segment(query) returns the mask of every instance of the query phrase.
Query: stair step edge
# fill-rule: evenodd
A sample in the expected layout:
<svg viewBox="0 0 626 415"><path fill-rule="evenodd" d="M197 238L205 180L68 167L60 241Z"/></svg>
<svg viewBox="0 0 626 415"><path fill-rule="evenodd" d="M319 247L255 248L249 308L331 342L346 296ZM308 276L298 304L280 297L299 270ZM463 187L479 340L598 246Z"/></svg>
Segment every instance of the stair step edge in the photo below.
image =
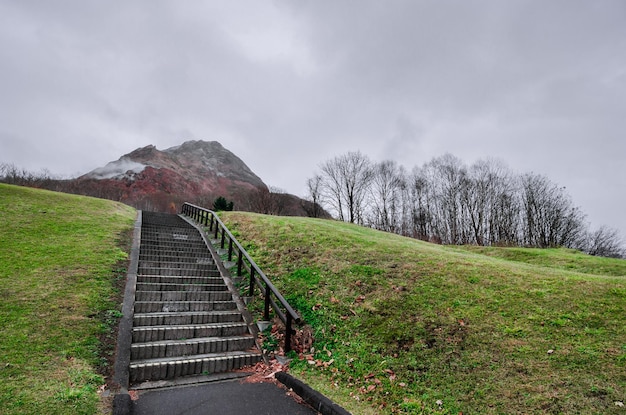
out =
<svg viewBox="0 0 626 415"><path fill-rule="evenodd" d="M246 351L236 351L213 353L209 354L171 357L163 358L147 359L132 361L130 363L130 369L143 365L154 364L163 364L199 360L222 359L229 359L248 356L262 356L260 351L254 349Z"/></svg>

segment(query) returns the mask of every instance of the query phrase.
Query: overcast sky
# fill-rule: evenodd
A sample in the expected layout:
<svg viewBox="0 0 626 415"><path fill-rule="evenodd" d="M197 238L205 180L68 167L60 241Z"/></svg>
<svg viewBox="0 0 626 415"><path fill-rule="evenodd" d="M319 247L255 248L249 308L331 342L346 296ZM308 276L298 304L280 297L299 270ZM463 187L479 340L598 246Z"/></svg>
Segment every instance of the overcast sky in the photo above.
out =
<svg viewBox="0 0 626 415"><path fill-rule="evenodd" d="M314 174L320 162L357 149L375 161L395 160L409 169L449 152L470 164L483 157L499 158L515 171L540 173L565 187L594 227L604 224L618 228L626 237L626 2L622 0L552 0L402 1L398 0L186 1L131 0L120 1L0 0L0 159L34 171L45 168L60 176L83 174L137 148L151 144L162 150L190 139L217 140L245 161L267 184L304 196L306 179Z"/></svg>

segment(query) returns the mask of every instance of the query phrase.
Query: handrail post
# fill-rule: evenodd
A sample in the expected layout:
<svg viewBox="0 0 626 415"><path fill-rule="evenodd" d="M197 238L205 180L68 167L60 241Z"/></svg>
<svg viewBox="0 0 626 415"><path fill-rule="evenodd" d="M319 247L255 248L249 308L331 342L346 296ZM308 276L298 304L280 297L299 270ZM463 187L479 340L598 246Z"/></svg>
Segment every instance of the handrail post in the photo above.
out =
<svg viewBox="0 0 626 415"><path fill-rule="evenodd" d="M249 292L249 296L252 297L254 293L254 276L255 268L253 267L251 267L250 272L250 277Z"/></svg>
<svg viewBox="0 0 626 415"><path fill-rule="evenodd" d="M232 261L233 247L233 242L231 238L229 238L228 256L228 261Z"/></svg>
<svg viewBox="0 0 626 415"><path fill-rule="evenodd" d="M223 227L222 230L221 237L221 241L220 248L223 249L224 249L225 245L225 231Z"/></svg>
<svg viewBox="0 0 626 415"><path fill-rule="evenodd" d="M209 229L211 231L213 230L214 218L214 216L213 215L209 215L211 216L210 220L210 224Z"/></svg>
<svg viewBox="0 0 626 415"><path fill-rule="evenodd" d="M264 321L269 321L270 296L271 294L270 288L268 284L266 284L265 293L264 315Z"/></svg>
<svg viewBox="0 0 626 415"><path fill-rule="evenodd" d="M242 272L243 260L243 253L240 249L239 252L238 256L237 275L240 276L241 276Z"/></svg>
<svg viewBox="0 0 626 415"><path fill-rule="evenodd" d="M291 351L291 346L292 324L292 317L291 313L287 312L286 314L285 333L285 342L284 349L285 353Z"/></svg>

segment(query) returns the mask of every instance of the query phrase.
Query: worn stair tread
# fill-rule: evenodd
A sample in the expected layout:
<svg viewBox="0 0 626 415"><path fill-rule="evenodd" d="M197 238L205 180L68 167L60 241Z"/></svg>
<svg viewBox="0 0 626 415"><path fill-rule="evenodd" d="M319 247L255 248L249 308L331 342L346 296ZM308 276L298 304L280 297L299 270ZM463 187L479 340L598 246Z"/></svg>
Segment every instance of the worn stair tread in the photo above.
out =
<svg viewBox="0 0 626 415"><path fill-rule="evenodd" d="M235 315L239 316L242 314L238 311L230 310L215 310L213 311L189 311L167 312L157 312L139 313L135 313L133 317L136 318L147 318L170 317L198 316L230 316Z"/></svg>
<svg viewBox="0 0 626 415"><path fill-rule="evenodd" d="M215 310L213 311L185 311L163 312L134 313L134 317L171 316L176 316L199 315L230 315L235 314L240 315L240 312L231 310Z"/></svg>
<svg viewBox="0 0 626 415"><path fill-rule="evenodd" d="M137 275L137 284L150 283L161 283L184 284L224 284L224 279L220 276L171 276L149 275ZM217 270L215 274L220 274Z"/></svg>
<svg viewBox="0 0 626 415"><path fill-rule="evenodd" d="M193 329L209 327L245 327L247 323L243 322L230 322L216 323L194 324L177 325L159 326L141 326L133 327L132 331L151 330L162 330L189 329Z"/></svg>
<svg viewBox="0 0 626 415"><path fill-rule="evenodd" d="M250 333L244 333L239 335L226 337L217 336L203 337L181 340L161 340L157 341L133 344L131 348L131 361L165 357L190 356L201 354L248 350L255 346L255 339Z"/></svg>
<svg viewBox="0 0 626 415"><path fill-rule="evenodd" d="M159 301L158 298L159 294L163 298L172 298L170 296L174 297L184 295L198 295L202 297L206 296L211 297L211 294L219 294L221 295L228 291L226 284L215 284L206 288L210 289L198 289L203 287L199 284L190 284L188 289L173 289L155 290L154 287L147 287L148 289L137 289L136 292L141 294L145 297L155 298L155 301ZM181 300L167 300L170 301L190 301L192 300ZM136 300L139 301L147 301L145 300ZM226 289L222 288L226 287Z"/></svg>
<svg viewBox="0 0 626 415"><path fill-rule="evenodd" d="M139 268L157 268L180 269L197 269L208 270L217 269L216 265L212 263L208 264L208 263L181 262L175 262L153 261L140 261Z"/></svg>
<svg viewBox="0 0 626 415"><path fill-rule="evenodd" d="M139 258L139 262L148 262L171 263L177 262L182 263L194 263L201 264L216 265L212 258L204 256L198 255L191 255L187 256L177 255L169 255L147 254L142 254Z"/></svg>
<svg viewBox="0 0 626 415"><path fill-rule="evenodd" d="M136 313L133 318L133 324L135 327L150 326L173 325L196 324L202 324L214 322L239 322L244 320L240 312L236 310L225 310L223 311L208 311L168 312Z"/></svg>
<svg viewBox="0 0 626 415"><path fill-rule="evenodd" d="M194 311L204 311L233 310L237 308L236 303L231 300L225 300L223 301L147 301L143 302L139 301L135 301L135 311L139 313L160 312L171 312Z"/></svg>
<svg viewBox="0 0 626 415"><path fill-rule="evenodd" d="M232 293L226 289L216 290L206 291L201 290L167 291L136 291L136 301L141 302L163 302L167 301L171 302L192 301L206 302L223 301L227 301L232 300Z"/></svg>
<svg viewBox="0 0 626 415"><path fill-rule="evenodd" d="M188 277L196 277L219 276L219 271L216 269L196 269L174 268L170 268L148 267L138 266L138 274L143 275L171 276Z"/></svg>
<svg viewBox="0 0 626 415"><path fill-rule="evenodd" d="M231 351L196 355L171 357L147 359L143 359L134 361L131 361L130 365L131 369L138 366L147 364L162 363L196 360L213 359L226 359L234 357L247 356L261 356L261 352L253 348L245 351Z"/></svg>
<svg viewBox="0 0 626 415"><path fill-rule="evenodd" d="M162 340L149 342L139 343L133 343L131 347L140 347L162 345L190 344L197 343L217 341L239 340L243 340L254 339L253 335L248 333L239 335L225 337L221 336L202 337L186 339L182 340Z"/></svg>
<svg viewBox="0 0 626 415"><path fill-rule="evenodd" d="M140 326L132 328L132 338L133 344L145 343L166 340L184 340L203 337L215 337L219 336L224 337L238 336L249 332L248 325L244 322L221 322L217 323L196 324L152 326Z"/></svg>
<svg viewBox="0 0 626 415"><path fill-rule="evenodd" d="M192 291L221 291L227 289L226 284L222 281L220 285L219 283L213 284L208 284L204 283L196 284L163 283L137 282L137 290L152 292L175 291L183 292Z"/></svg>
<svg viewBox="0 0 626 415"><path fill-rule="evenodd" d="M256 364L262 357L260 352L256 351L241 351L237 352L223 352L191 356L180 358L165 358L147 359L131 363L130 368L130 381L133 383L155 380L175 379L184 377L227 372Z"/></svg>

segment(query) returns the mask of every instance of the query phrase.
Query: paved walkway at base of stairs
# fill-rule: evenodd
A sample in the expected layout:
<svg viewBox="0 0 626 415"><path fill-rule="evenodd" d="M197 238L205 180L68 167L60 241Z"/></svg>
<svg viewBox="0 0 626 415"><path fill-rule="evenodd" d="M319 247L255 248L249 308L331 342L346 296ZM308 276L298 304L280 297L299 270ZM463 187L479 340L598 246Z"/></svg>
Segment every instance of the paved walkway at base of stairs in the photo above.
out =
<svg viewBox="0 0 626 415"><path fill-rule="evenodd" d="M133 402L133 415L140 415L249 415L314 415L318 413L311 408L295 401L293 397L289 396L286 388L270 383L243 383L239 380L228 380L230 381L217 382L181 387L141 391L137 400Z"/></svg>

